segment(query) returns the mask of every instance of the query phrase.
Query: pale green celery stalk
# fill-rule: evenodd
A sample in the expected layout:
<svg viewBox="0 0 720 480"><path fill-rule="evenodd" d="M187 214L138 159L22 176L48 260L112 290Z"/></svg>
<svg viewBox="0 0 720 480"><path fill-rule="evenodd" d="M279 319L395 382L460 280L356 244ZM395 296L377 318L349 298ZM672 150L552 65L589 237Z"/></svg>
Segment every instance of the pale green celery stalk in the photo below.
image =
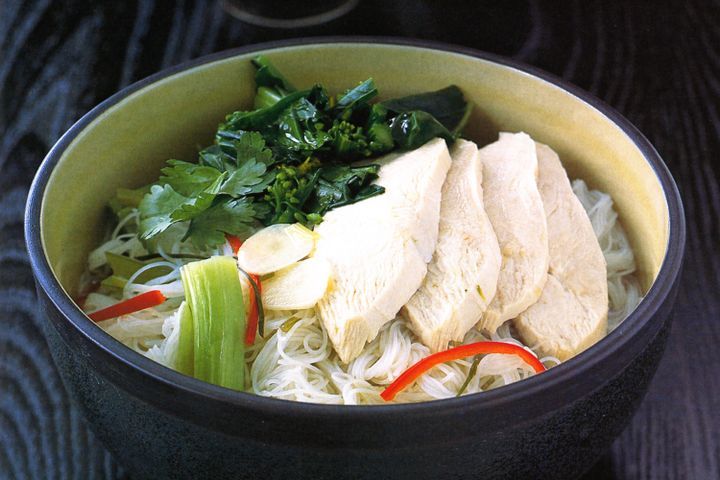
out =
<svg viewBox="0 0 720 480"><path fill-rule="evenodd" d="M127 280L139 269L147 265L151 261L145 262L111 252L106 252L106 258L109 265L113 272L113 276L121 277ZM134 281L136 283L144 283L155 278L166 275L172 271L170 267L162 265L142 272Z"/></svg>
<svg viewBox="0 0 720 480"><path fill-rule="evenodd" d="M191 321L181 315L181 324L193 326L193 377L228 388L242 390L244 386L244 336L246 323L242 289L235 261L231 256L216 256L205 260L188 263L180 269L186 298L191 317ZM184 330L181 326L181 343Z"/></svg>
<svg viewBox="0 0 720 480"><path fill-rule="evenodd" d="M127 278L121 277L116 275L112 275L100 281L103 287L121 290L124 288L127 283Z"/></svg>
<svg viewBox="0 0 720 480"><path fill-rule="evenodd" d="M183 302L179 308L179 326L180 330L179 335L176 365L176 369L180 372L189 376L194 376L194 361L193 348L194 340L193 317L187 302Z"/></svg>

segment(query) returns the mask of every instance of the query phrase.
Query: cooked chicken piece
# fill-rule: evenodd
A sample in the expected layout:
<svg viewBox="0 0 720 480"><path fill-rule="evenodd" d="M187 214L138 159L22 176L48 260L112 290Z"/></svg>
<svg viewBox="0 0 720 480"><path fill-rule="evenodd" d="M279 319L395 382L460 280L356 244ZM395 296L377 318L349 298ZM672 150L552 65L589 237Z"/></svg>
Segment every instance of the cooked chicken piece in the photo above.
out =
<svg viewBox="0 0 720 480"><path fill-rule="evenodd" d="M334 209L326 214L322 223L315 230L319 237L314 255L328 260L333 268L333 285L317 305L319 315L342 362L349 362L361 352L365 344L376 336L380 328L394 317L422 283L437 242L441 192L450 164L450 156L444 140L436 139L411 152L388 155L374 162L382 165L376 183L385 187L385 193L354 204Z"/></svg>
<svg viewBox="0 0 720 480"><path fill-rule="evenodd" d="M478 325L485 333L494 333L501 324L522 312L538 300L546 280L549 259L546 222L542 203L536 182L537 160L534 141L525 133L500 133L499 140L479 150L483 171L483 184L485 208L499 242L502 259L496 294Z"/></svg>
<svg viewBox="0 0 720 480"><path fill-rule="evenodd" d="M450 340L461 341L465 335L477 322L495 295L501 259L497 238L484 208L482 184L482 167L476 144L458 139L451 150L452 163L442 190L438 241L424 281L420 288L403 308L403 316L409 320L411 327L425 345L435 352L446 349Z"/></svg>
<svg viewBox="0 0 720 480"><path fill-rule="evenodd" d="M589 218L573 191L565 171L556 153L546 145L537 144L539 171L538 184L547 218L548 238L550 257L548 280L538 302L519 315L514 324L523 341L537 349L543 355L552 355L562 360L566 360L592 345L606 334L607 326L608 302L606 263Z"/></svg>

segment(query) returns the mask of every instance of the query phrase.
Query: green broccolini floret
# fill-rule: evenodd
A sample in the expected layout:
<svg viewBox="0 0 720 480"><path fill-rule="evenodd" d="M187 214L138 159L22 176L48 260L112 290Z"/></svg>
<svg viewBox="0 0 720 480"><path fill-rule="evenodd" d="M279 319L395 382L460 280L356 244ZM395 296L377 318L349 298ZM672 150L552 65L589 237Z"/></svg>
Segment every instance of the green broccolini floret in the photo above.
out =
<svg viewBox="0 0 720 480"><path fill-rule="evenodd" d="M322 217L316 213L303 211L304 206L317 182L319 163L317 159L308 158L305 162L297 166L285 165L278 167L275 180L267 189L268 193L264 196L264 200L272 204L273 214L268 224L298 222L310 227L321 222Z"/></svg>
<svg viewBox="0 0 720 480"><path fill-rule="evenodd" d="M369 157L373 153L369 146L370 142L362 127L353 124L344 120L338 121L336 120L333 124L328 133L332 139L334 151L340 158L355 157Z"/></svg>

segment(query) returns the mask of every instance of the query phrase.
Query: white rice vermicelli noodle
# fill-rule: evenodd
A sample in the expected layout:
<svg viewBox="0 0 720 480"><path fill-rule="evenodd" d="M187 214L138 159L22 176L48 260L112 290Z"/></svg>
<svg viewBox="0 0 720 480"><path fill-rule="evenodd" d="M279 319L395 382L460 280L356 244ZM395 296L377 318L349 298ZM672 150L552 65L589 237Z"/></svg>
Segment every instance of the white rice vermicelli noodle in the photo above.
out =
<svg viewBox="0 0 720 480"><path fill-rule="evenodd" d="M640 303L641 293L639 284L634 274L636 267L633 253L626 235L621 225L617 220L617 214L613 209L613 203L610 195L596 190L589 190L587 186L583 180L575 180L572 184L573 190L587 212L607 263L608 291L610 311L608 317L608 328L610 332Z"/></svg>
<svg viewBox="0 0 720 480"><path fill-rule="evenodd" d="M403 319L398 318L385 325L374 340L367 345L359 356L348 364L343 364L333 350L331 343L313 309L297 311L266 311L265 338L257 336L256 344L246 350L245 365L237 366L246 370L246 390L264 396L299 401L336 404L370 404L385 403L378 394L406 369L431 353L409 329ZM182 263L165 254L156 264L171 268L170 273L145 285L129 282L124 290L124 297L158 288L171 300L162 306L100 323L108 333L132 348L169 367L174 366L178 337L177 311L184 292L178 271ZM625 233L617 219L610 195L588 188L582 180L574 180L573 190L587 211L607 263L609 307L609 330L614 329L641 300L640 288L633 274L635 267L634 257ZM468 358L439 365L425 374L415 383L397 395L395 402L411 402L454 397L467 378L474 359ZM464 393L473 393L495 388L526 378L535 372L518 357L513 355L490 354L482 357ZM136 236L124 237L117 228L112 239L94 252L90 260L90 266L104 263L104 252L137 252ZM474 329L467 333L463 343L486 340L503 341L526 347L514 337L508 321L489 339ZM86 310L90 311L116 302L118 298L92 293L87 300ZM540 360L548 367L561 363L555 357L545 357ZM229 254L228 248L224 247L213 253ZM179 252L183 247L173 246L171 253Z"/></svg>

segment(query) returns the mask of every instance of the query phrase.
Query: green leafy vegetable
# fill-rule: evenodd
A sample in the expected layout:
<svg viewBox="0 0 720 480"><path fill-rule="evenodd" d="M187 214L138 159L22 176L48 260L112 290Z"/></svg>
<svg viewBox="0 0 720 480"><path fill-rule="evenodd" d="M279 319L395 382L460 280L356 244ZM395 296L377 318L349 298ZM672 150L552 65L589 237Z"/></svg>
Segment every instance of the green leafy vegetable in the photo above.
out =
<svg viewBox="0 0 720 480"><path fill-rule="evenodd" d="M384 187L369 183L376 178L380 167L375 164L365 166L358 167L344 166L336 166L324 167L320 169L318 183L311 201L312 209L322 214L331 209L359 201L384 192Z"/></svg>
<svg viewBox="0 0 720 480"><path fill-rule="evenodd" d="M251 60L256 68L255 81L257 87L253 110L232 112L218 128L214 144L200 151L197 163L169 160L158 181L144 189L119 191L111 205L118 214L137 207L140 215L139 234L150 250L161 241L190 240L198 249L212 249L223 243L226 233L245 238L259 228L270 224L299 222L309 227L320 223L324 214L329 210L382 194L385 190L372 182L377 179L379 167L375 165L355 166L352 162L377 156L396 149L407 150L417 148L433 138L441 137L450 142L454 141L467 120L471 108L456 85L436 91L370 104L379 92L371 77L333 98L321 85L299 91L262 55Z"/></svg>
<svg viewBox="0 0 720 480"><path fill-rule="evenodd" d="M189 263L181 268L181 273L188 311L181 311L179 345L177 362L178 370L202 380L229 388L240 390L244 389L244 355L245 311L242 288L234 259L226 256L216 256L205 260ZM192 353L190 347L190 338L192 338Z"/></svg>
<svg viewBox="0 0 720 480"><path fill-rule="evenodd" d="M277 130L274 134L275 144L291 151L298 152L304 155L309 155L317 150L321 149L330 138L323 128L323 117L321 112L308 98L301 98L288 107L276 120Z"/></svg>
<svg viewBox="0 0 720 480"><path fill-rule="evenodd" d="M291 93L269 106L252 111L240 111L232 113L226 118L226 122L220 126L220 130L262 130L267 128L272 124L284 113L286 109L292 105L298 100L306 97L310 94L310 90L304 90Z"/></svg>
<svg viewBox="0 0 720 480"><path fill-rule="evenodd" d="M259 55L252 59L252 63L256 68L255 80L257 85L260 87L265 87L274 88L280 91L291 92L296 90L294 86L278 71L266 57L262 55Z"/></svg>
<svg viewBox="0 0 720 480"><path fill-rule="evenodd" d="M218 144L206 148L199 153L199 164L212 167L220 172L231 169L236 160L234 156L225 152L226 149L232 152L237 152L236 143L243 135L234 135L228 138L224 137L217 140Z"/></svg>
<svg viewBox="0 0 720 480"><path fill-rule="evenodd" d="M187 197L203 191L215 183L222 174L218 169L206 166L185 162L178 160L168 160L168 167L161 169L162 175L159 180L159 184L169 185L176 192Z"/></svg>
<svg viewBox="0 0 720 480"><path fill-rule="evenodd" d="M370 147L371 140L370 140L362 127L355 125L346 121L338 121L333 124L328 133L333 148L338 157L349 159L368 157L372 155L373 151ZM385 147L381 148L377 153L382 153Z"/></svg>
<svg viewBox="0 0 720 480"><path fill-rule="evenodd" d="M425 112L421 111L403 112L393 119L391 126L392 137L401 149L410 150L421 146L433 138L440 137L450 141L454 140L453 134L432 116Z"/></svg>
<svg viewBox="0 0 720 480"><path fill-rule="evenodd" d="M259 164L263 164L267 167L273 163L272 152L265 146L265 141L261 135L255 132L251 132L241 136L234 145L236 149L236 155L235 159L236 165L240 168L247 162L252 160Z"/></svg>
<svg viewBox="0 0 720 480"><path fill-rule="evenodd" d="M229 234L247 237L260 225L259 219L267 216L270 208L261 202L255 202L251 195L263 192L274 179L275 174L268 172L268 166L272 161L272 152L266 148L262 136L256 132L249 132L233 142L234 156L228 155L219 149L201 152L200 164L194 164L173 160L168 162L169 166L162 170L163 175L139 204L141 238L147 240L160 235L175 223L187 223L184 238L190 238L194 245L202 249L212 248L224 242L224 235Z"/></svg>
<svg viewBox="0 0 720 480"><path fill-rule="evenodd" d="M268 189L268 194L265 198L269 201L273 212L272 216L267 223L269 224L298 222L308 225L319 223L320 218L315 216L310 217L315 211L311 209L309 214L304 211L305 204L316 186L319 176L319 171L308 162L296 167L292 166L283 166L278 169L276 180Z"/></svg>
<svg viewBox="0 0 720 480"><path fill-rule="evenodd" d="M433 117L449 131L455 134L459 133L465 125L473 106L466 101L460 89L455 84L439 90L395 99L382 102L382 106L395 113L404 113L416 111L422 111Z"/></svg>
<svg viewBox="0 0 720 480"><path fill-rule="evenodd" d="M371 99L378 95L378 91L374 83L373 79L368 79L360 84L356 87L347 91L347 92L338 98L335 107L336 110L342 111L345 117L348 115L343 112L360 104L366 104Z"/></svg>
<svg viewBox="0 0 720 480"><path fill-rule="evenodd" d="M106 252L105 256L108 263L113 272L113 276L124 279L126 281L140 269L151 263L133 259L125 255L121 255L110 252ZM168 274L172 270L168 266L158 266L144 271L135 279L135 283L144 283L155 278Z"/></svg>
<svg viewBox="0 0 720 480"><path fill-rule="evenodd" d="M236 198L264 191L274 178L274 174L268 174L268 166L272 164L272 152L265 147L265 143L261 135L255 132L251 132L241 137L234 145L236 155L233 163L224 168L232 172L222 186L220 192L230 195Z"/></svg>
<svg viewBox="0 0 720 480"><path fill-rule="evenodd" d="M212 205L215 198L220 191L225 179L226 174L221 174L215 181L204 189L196 191L191 194L186 199L180 206L171 213L171 218L177 222L192 220L206 210Z"/></svg>
<svg viewBox="0 0 720 480"><path fill-rule="evenodd" d="M254 231L253 225L256 217L263 215L250 199L243 198L238 200L220 201L200 214L192 220L187 231L186 237L191 238L193 243L200 248L205 249L221 244L225 241L225 234L235 235L241 238L248 238Z"/></svg>
<svg viewBox="0 0 720 480"><path fill-rule="evenodd" d="M164 232L172 225L178 221L173 219L172 214L182 206L188 199L178 193L169 185L152 185L150 192L143 199L139 206L140 216L141 214L140 229L142 239L149 239Z"/></svg>

